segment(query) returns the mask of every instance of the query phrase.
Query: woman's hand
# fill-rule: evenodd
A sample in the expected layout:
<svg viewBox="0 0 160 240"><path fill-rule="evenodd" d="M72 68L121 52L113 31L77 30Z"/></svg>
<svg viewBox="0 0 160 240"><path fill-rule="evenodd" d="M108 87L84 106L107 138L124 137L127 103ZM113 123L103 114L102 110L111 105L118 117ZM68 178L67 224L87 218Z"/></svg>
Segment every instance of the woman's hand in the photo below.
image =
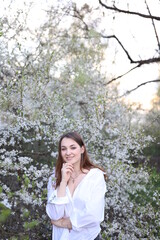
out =
<svg viewBox="0 0 160 240"><path fill-rule="evenodd" d="M57 190L57 197L62 197L66 196L66 187L68 183L68 181L73 171L73 165L69 163L63 163L62 170L61 168L62 177L61 182Z"/></svg>
<svg viewBox="0 0 160 240"><path fill-rule="evenodd" d="M72 164L70 163L63 163L62 169L61 170L62 176L62 180L60 181L68 183L68 181L74 169Z"/></svg>
<svg viewBox="0 0 160 240"><path fill-rule="evenodd" d="M51 220L52 225L54 225L61 228L66 228L70 230L72 229L72 225L70 219L71 218L62 218L58 220Z"/></svg>

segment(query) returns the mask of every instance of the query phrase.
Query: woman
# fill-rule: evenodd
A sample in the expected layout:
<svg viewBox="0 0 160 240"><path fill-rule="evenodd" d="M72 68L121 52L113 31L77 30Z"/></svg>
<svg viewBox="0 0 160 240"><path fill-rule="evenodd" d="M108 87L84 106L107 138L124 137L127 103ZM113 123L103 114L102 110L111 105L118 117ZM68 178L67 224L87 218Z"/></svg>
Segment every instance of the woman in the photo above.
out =
<svg viewBox="0 0 160 240"><path fill-rule="evenodd" d="M99 239L100 225L104 218L104 197L106 190L106 186L104 176L105 174L103 170L92 163L89 159L84 142L79 134L75 132L70 132L61 136L59 143L59 149L58 160L56 166L55 173L50 177L48 185L48 200L46 208L46 211L50 219L53 226L52 233L52 240L90 240Z"/></svg>

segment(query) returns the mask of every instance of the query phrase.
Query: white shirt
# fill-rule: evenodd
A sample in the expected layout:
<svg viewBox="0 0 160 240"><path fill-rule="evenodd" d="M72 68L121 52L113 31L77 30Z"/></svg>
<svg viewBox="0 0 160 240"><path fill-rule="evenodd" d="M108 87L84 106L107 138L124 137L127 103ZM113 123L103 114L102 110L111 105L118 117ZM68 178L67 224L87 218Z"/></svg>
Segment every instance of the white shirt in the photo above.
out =
<svg viewBox="0 0 160 240"><path fill-rule="evenodd" d="M57 197L57 189L56 191L53 185L54 180L54 174L49 178L48 187L48 200L46 208L46 211L50 219L57 220L63 217L70 217L72 225L72 231L65 228L60 228L53 225L52 234L52 240L94 240L100 232L101 228L100 229L100 224L104 219L104 197L106 190L106 186L104 178L104 173L97 168L92 168L87 174L81 181L74 191L73 196L71 196L70 191L68 187L66 187L66 197Z"/></svg>

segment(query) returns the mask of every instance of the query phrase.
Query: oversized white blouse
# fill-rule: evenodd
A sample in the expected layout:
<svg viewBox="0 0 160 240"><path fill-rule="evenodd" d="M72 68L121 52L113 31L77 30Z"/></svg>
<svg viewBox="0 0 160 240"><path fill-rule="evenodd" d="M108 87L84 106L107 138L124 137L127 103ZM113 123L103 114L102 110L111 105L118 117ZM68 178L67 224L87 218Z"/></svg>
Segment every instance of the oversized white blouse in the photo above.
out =
<svg viewBox="0 0 160 240"><path fill-rule="evenodd" d="M69 217L71 221L72 225L72 230L69 231L67 228L60 228L53 225L52 232L52 240L94 240L99 233L101 229L100 224L104 219L104 197L106 190L106 184L104 178L104 173L97 168L92 168L81 181L74 191L73 196L71 196L70 191L68 187L66 187L66 197L57 197L57 191L54 187L54 174L49 178L48 187L48 200L46 208L46 211L50 219L57 220L63 217Z"/></svg>

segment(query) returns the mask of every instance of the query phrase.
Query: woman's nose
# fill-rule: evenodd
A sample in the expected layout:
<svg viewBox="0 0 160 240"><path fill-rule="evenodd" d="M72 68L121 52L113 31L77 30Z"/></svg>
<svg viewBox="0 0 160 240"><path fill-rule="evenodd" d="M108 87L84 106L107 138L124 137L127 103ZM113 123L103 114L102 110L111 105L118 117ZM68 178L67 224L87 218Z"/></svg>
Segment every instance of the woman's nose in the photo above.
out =
<svg viewBox="0 0 160 240"><path fill-rule="evenodd" d="M67 149L66 152L67 156L68 155L71 153L70 149Z"/></svg>

